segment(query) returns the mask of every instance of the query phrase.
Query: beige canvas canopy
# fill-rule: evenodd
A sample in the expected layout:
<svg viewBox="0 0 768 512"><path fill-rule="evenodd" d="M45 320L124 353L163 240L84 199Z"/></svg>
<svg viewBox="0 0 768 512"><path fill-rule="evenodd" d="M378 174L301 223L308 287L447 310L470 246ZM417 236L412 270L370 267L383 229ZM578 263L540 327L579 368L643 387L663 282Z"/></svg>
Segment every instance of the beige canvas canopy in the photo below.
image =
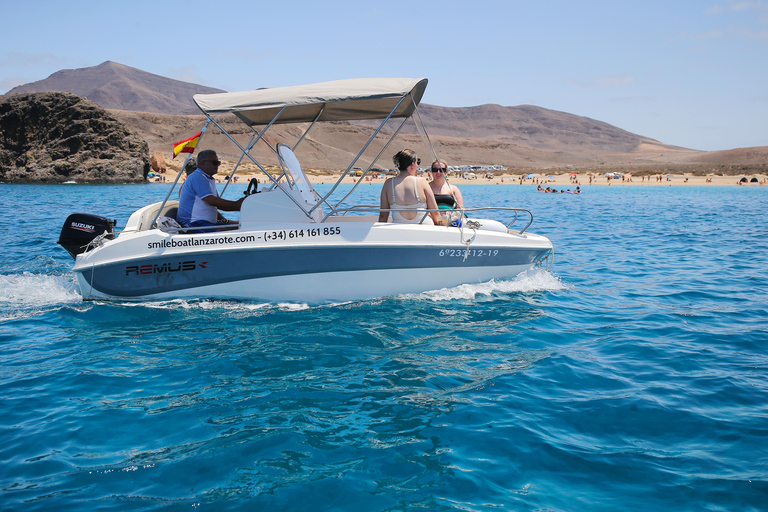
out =
<svg viewBox="0 0 768 512"><path fill-rule="evenodd" d="M194 100L204 114L234 113L248 125L266 125L285 107L275 124L313 122L322 110L318 121L337 121L386 118L402 98L410 93L412 97L403 101L391 117L409 117L421 100L428 81L426 78L417 79L407 78L369 78L341 80L304 85L228 93L194 95Z"/></svg>

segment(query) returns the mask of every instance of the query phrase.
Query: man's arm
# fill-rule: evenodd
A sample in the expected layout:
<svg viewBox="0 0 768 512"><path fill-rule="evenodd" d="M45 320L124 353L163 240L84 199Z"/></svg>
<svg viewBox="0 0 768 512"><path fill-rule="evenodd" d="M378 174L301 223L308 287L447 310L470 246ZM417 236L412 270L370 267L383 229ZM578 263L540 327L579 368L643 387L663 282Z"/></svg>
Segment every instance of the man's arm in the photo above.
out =
<svg viewBox="0 0 768 512"><path fill-rule="evenodd" d="M239 211L242 203L245 198L243 197L236 201L232 201L221 198L213 195L210 195L203 198L203 201L210 205L215 207L220 210L227 211Z"/></svg>

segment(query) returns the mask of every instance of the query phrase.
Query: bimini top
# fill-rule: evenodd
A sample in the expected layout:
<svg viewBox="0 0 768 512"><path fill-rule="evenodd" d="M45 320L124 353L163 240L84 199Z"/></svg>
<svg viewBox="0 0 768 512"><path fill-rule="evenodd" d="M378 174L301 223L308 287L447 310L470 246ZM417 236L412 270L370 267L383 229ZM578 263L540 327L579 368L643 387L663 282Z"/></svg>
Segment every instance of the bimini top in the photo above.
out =
<svg viewBox="0 0 768 512"><path fill-rule="evenodd" d="M275 124L313 122L322 110L318 121L338 121L386 118L402 98L410 93L413 97L403 101L391 117L409 117L421 100L428 81L426 78L417 79L405 78L372 78L339 80L306 85L254 90L241 92L194 95L194 100L204 114L234 113L248 125L267 125L282 108L286 107Z"/></svg>

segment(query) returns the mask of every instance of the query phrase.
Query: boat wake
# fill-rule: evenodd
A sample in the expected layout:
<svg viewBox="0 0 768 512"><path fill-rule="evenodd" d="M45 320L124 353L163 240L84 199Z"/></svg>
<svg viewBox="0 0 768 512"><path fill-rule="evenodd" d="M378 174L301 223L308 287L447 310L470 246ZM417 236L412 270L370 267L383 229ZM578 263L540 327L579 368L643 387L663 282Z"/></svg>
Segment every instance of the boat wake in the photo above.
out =
<svg viewBox="0 0 768 512"><path fill-rule="evenodd" d="M496 297L512 294L557 291L569 289L568 285L563 283L559 277L543 269L533 269L522 273L512 280L494 280L477 284L464 284L453 287L418 293L398 295L397 299L408 300L430 300L435 302L455 300L474 300L480 297ZM367 300L336 302L317 304L281 302L247 302L222 299L202 299L196 300L176 299L164 301L123 303L127 306L169 309L227 310L237 312L258 314L279 311L285 312L338 307L348 307L355 304L361 305L382 302L387 298L376 298Z"/></svg>
<svg viewBox="0 0 768 512"><path fill-rule="evenodd" d="M453 287L413 294L406 294L399 296L408 299L439 301L462 300L472 300L484 296L491 297L508 294L529 293L565 290L569 287L562 282L560 278L545 270L539 268L529 270L520 274L512 280L494 280L477 284L464 284Z"/></svg>
<svg viewBox="0 0 768 512"><path fill-rule="evenodd" d="M126 302L121 304L128 307L143 307L155 309L219 310L224 310L236 312L248 312L255 313L272 311L276 310L287 311L297 311L311 309L313 306L303 303L289 303L251 302L245 302L237 300L217 299L173 299L169 300L162 300L138 302ZM98 304L103 302L96 301Z"/></svg>
<svg viewBox="0 0 768 512"><path fill-rule="evenodd" d="M10 275L0 275L0 322L29 317L61 307L82 304L82 296L72 274L56 275L25 273ZM522 273L512 280L494 280L477 284L466 284L419 293L398 295L396 299L439 302L455 300L476 300L482 297L496 298L510 294L556 291L570 288L557 276L542 269L533 269ZM276 311L289 312L320 308L349 307L349 305L379 303L387 298L379 298L360 301L349 301L318 304L279 302L254 302L219 299L179 299L136 302L121 302L120 306L156 309L183 310L223 310L249 315L267 314ZM98 306L109 303L100 301L91 301L90 305Z"/></svg>
<svg viewBox="0 0 768 512"><path fill-rule="evenodd" d="M533 269L522 273L512 280L496 280L475 284L466 284L418 293L404 294L397 296L398 299L423 301L428 300L436 302L456 300L475 300L481 297L497 298L501 296L513 294L545 292L568 290L570 286L562 282L561 278L543 269ZM281 303L264 303L206 299L196 300L175 299L167 301L136 303L127 304L142 307L200 309L221 309L254 313L276 311L297 311L320 308L348 307L349 305L379 303L387 298L376 298L367 300L338 302L319 304L279 302Z"/></svg>
<svg viewBox="0 0 768 512"><path fill-rule="evenodd" d="M28 317L64 305L83 302L72 274L60 275L38 274L25 272L21 274L0 275L0 321L4 321Z"/></svg>

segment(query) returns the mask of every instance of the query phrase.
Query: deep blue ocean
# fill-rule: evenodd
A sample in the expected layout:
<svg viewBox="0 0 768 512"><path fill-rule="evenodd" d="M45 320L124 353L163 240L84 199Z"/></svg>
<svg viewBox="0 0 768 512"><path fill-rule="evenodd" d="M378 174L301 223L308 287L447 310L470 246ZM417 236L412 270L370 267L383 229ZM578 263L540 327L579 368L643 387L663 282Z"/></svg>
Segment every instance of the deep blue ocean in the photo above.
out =
<svg viewBox="0 0 768 512"><path fill-rule="evenodd" d="M3 254L0 272L0 511L60 510L471 511L525 510L538 511L756 511L768 508L768 187L583 187L582 195L537 193L531 185L462 185L466 206L520 206L533 211L532 232L549 236L556 249L554 266L502 281L366 301L319 305L200 300L135 303L82 302L73 274L71 257L55 243L67 214L84 211L116 218L120 229L134 209L164 198L168 184L112 186L62 185L0 185ZM378 204L379 185L364 184L361 191L368 204ZM243 184L224 196L238 197Z"/></svg>

